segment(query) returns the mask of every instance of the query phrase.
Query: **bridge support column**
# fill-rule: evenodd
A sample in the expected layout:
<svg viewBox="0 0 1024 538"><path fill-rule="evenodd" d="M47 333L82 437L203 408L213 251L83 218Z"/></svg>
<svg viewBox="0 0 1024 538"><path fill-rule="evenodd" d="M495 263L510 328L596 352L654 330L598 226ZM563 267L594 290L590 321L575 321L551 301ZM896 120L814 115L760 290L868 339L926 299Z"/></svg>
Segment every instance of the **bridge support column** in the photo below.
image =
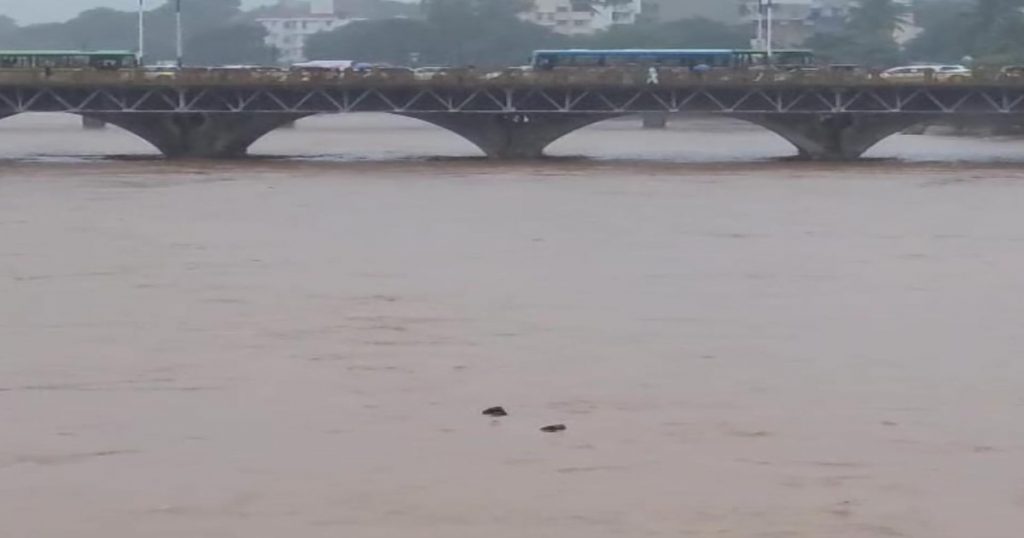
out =
<svg viewBox="0 0 1024 538"><path fill-rule="evenodd" d="M501 160L520 160L540 158L548 145L571 132L596 122L615 116L607 114L543 113L442 113L402 114L434 124L451 131L465 138L483 150L489 158Z"/></svg>
<svg viewBox="0 0 1024 538"><path fill-rule="evenodd" d="M82 125L83 129L88 130L101 130L106 128L107 123L97 118L90 116L82 116Z"/></svg>
<svg viewBox="0 0 1024 538"><path fill-rule="evenodd" d="M669 114L665 112L647 112L642 114L642 125L644 129L666 129L669 119Z"/></svg>
<svg viewBox="0 0 1024 538"><path fill-rule="evenodd" d="M833 161L853 160L858 158L869 149L885 138L920 122L923 119L914 115L894 114L764 114L738 117L762 126L781 136L798 148L800 158L810 160Z"/></svg>
<svg viewBox="0 0 1024 538"><path fill-rule="evenodd" d="M87 115L95 120L116 125L144 139L153 145L168 158L231 158L244 156L251 144L274 129L295 121L306 115L289 113L235 113L227 114L205 113L114 113L91 113Z"/></svg>

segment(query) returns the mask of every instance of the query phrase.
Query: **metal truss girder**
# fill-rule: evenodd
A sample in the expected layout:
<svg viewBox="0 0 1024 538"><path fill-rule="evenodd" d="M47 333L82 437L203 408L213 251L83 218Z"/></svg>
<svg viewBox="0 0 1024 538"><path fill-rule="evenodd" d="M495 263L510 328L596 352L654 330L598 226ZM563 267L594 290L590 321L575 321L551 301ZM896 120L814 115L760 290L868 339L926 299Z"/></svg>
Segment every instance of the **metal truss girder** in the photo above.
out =
<svg viewBox="0 0 1024 538"><path fill-rule="evenodd" d="M193 88L112 86L105 87L28 85L0 87L0 109L18 112L57 111L77 113L102 112L219 113L333 113L375 111L405 113L519 113L576 114L658 112L874 114L882 113L971 114L1024 114L1024 88L951 85L917 86L888 85L820 87L773 85L698 86L675 88L652 86L538 87L470 86L441 87L410 84L398 86L334 87L237 87L206 86Z"/></svg>

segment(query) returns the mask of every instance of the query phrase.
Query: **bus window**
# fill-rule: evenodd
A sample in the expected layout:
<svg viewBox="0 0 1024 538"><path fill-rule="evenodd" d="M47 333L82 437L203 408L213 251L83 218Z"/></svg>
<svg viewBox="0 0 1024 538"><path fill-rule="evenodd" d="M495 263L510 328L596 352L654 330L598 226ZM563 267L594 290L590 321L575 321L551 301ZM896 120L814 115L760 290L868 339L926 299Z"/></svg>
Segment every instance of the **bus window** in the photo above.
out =
<svg viewBox="0 0 1024 538"><path fill-rule="evenodd" d="M586 67L599 66L601 63L601 56L595 55L579 55L571 57L568 59L572 65L580 67Z"/></svg>
<svg viewBox="0 0 1024 538"><path fill-rule="evenodd" d="M715 69L755 65L767 62L764 51L759 51L726 49L718 50L671 50L652 49L648 50L587 50L535 51L533 58L534 66L539 69L550 69L556 66L591 67L624 66L659 66L693 68L697 66L704 66Z"/></svg>
<svg viewBox="0 0 1024 538"><path fill-rule="evenodd" d="M75 51L43 51L39 52L17 51L0 51L0 68L15 69L47 68L74 69L91 68L95 69L114 70L131 67L136 67L137 62L133 53L129 51L97 52Z"/></svg>
<svg viewBox="0 0 1024 538"><path fill-rule="evenodd" d="M543 54L545 55L539 55L536 57L535 64L536 67L542 69L550 69L554 68L557 64L557 58L553 55Z"/></svg>
<svg viewBox="0 0 1024 538"><path fill-rule="evenodd" d="M606 60L606 64L609 66L625 66L630 64L631 60L629 57L621 55L609 55Z"/></svg>

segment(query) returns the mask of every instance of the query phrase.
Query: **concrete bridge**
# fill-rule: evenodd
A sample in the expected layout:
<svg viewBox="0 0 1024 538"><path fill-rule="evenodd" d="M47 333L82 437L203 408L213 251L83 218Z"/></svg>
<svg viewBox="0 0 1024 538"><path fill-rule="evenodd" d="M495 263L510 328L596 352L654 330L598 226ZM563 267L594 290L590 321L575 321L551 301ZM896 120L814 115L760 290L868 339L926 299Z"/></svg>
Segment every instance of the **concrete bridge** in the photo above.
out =
<svg viewBox="0 0 1024 538"><path fill-rule="evenodd" d="M802 158L821 160L852 160L886 137L923 121L988 118L994 121L1024 120L1024 83L981 79L958 83L892 83L875 77L810 73L728 72L699 75L683 70L660 70L657 83L651 83L647 70L616 70L533 72L514 70L490 73L454 69L423 80L407 70L332 73L282 70L202 70L167 73L147 71L0 71L0 118L27 112L65 112L117 125L147 140L168 157L221 158L243 156L251 144L270 131L304 117L319 114L385 112L419 119L459 134L494 159L536 159L550 143L575 130L606 119L639 113L713 114L745 120L775 132L797 147Z"/></svg>

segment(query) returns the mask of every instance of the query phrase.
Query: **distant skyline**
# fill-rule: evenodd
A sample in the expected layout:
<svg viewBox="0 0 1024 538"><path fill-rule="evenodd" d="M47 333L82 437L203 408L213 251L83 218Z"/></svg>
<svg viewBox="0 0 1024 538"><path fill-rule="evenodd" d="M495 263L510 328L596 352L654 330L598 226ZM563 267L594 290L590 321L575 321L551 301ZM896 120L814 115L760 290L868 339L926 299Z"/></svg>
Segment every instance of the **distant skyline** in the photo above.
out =
<svg viewBox="0 0 1024 538"><path fill-rule="evenodd" d="M128 11L137 9L138 0L0 0L0 15L6 15L16 20L20 25L44 22L58 22L68 20L84 10L97 7L108 7ZM241 0L247 8L274 3L276 0ZM146 0L147 7L155 7L165 3L165 0ZM197 1L201 2L205 0L183 0L183 2Z"/></svg>

